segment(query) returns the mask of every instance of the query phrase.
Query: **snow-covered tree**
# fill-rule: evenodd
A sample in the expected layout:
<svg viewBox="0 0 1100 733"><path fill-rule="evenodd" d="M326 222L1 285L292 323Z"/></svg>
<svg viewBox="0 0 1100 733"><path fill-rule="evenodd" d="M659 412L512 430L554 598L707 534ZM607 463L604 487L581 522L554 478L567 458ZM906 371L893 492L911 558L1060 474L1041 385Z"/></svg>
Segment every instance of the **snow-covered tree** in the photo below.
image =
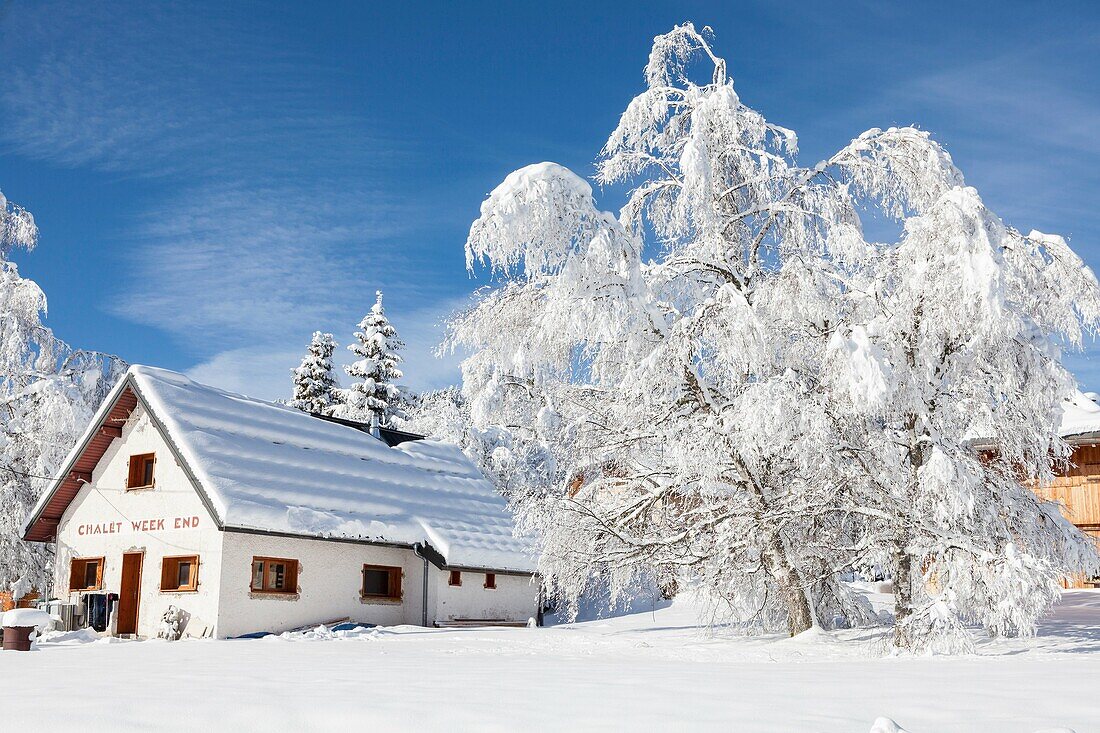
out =
<svg viewBox="0 0 1100 733"><path fill-rule="evenodd" d="M1052 468L1065 467L1070 448L1058 437L1063 401L1076 385L1058 359L1062 347L1080 347L1083 326L1093 330L1100 319L1100 290L1095 277L1060 237L1034 232L1024 235L1002 224L973 189L959 186L943 193L930 207L906 221L902 237L895 243L882 245L852 281L868 296L856 300L847 333L834 333L840 383L866 385L855 394L838 387L835 401L853 417L862 451L859 460L878 491L868 497L866 508L883 516L867 526L874 543L885 546L894 577L897 645L912 648L944 643L952 649L968 639L964 626L977 621L994 634L1029 633L1059 593L1061 576L1100 571L1095 545L1063 519L1056 505L1040 500L1029 488L1052 479Z"/></svg>
<svg viewBox="0 0 1100 733"><path fill-rule="evenodd" d="M332 356L338 346L332 334L315 331L312 336L306 355L299 366L292 370L293 395L289 405L305 412L330 415L336 404L334 393L338 386L333 370Z"/></svg>
<svg viewBox="0 0 1100 733"><path fill-rule="evenodd" d="M9 204L0 193L0 589L16 584L23 590L32 585L41 588L49 564L50 550L46 545L24 543L20 536L21 523L98 406L126 365L115 358L72 349L58 339L42 321L47 299L35 282L21 277L14 262L7 258L17 246L30 250L37 243L37 230L30 214L20 207Z"/></svg>
<svg viewBox="0 0 1100 733"><path fill-rule="evenodd" d="M381 424L387 424L389 417L396 408L401 392L396 382L404 375L398 367L402 360L399 352L404 346L395 329L384 313L382 292L378 290L375 304L359 324L360 330L354 334L356 341L347 347L357 358L353 363L345 367L345 372L352 381L350 386L339 391L341 402L333 414L355 420L369 421L376 414Z"/></svg>
<svg viewBox="0 0 1100 733"><path fill-rule="evenodd" d="M867 131L822 163L803 168L795 160L796 137L742 103L707 36L687 23L656 39L645 73L647 88L630 103L603 149L595 178L602 184L627 183L629 196L618 217L598 210L587 182L552 162L512 172L484 203L466 243L468 266L486 263L502 283L454 321L450 341L474 351L462 366L474 424L508 424L512 415L547 421L555 463L568 478L552 491L517 492L515 503L523 526L540 538L542 571L551 592L574 601L595 578L610 579L613 592L627 593L639 574L659 571L697 582L726 614L746 624L798 632L818 623L862 621L869 609L838 579L898 544L898 523L929 508L864 450L873 436L879 448L899 435L887 412L869 414L902 374L887 367L905 352L902 337L877 321L890 288L906 289L906 276L922 272L930 284L941 272L893 261L907 250L921 251L913 233L939 230L952 200L972 196L948 155L923 132L912 128ZM1030 388L983 392L990 422L1006 411L1039 410L1033 424L1045 445L1025 452L1015 429L998 465L1038 466L1042 450L1057 446L1052 427L1058 397L1067 387L1048 347L1045 371L1034 366L1007 379L1032 382ZM1022 304L1028 290L1062 271L1073 288L1052 313L1014 319L1037 327L1036 354L1062 335L1073 341L1078 321L1094 322L1093 280L1064 250L1041 277L1043 254L1030 255L1031 282L1013 285ZM1089 558L1077 532L1023 489L1013 495L1046 519L1032 533L1048 564L1038 571L1052 583L1060 569ZM986 277L985 260L967 255L987 237L973 220L939 232L941 250L959 249L954 275L974 282ZM904 222L906 235L898 245L876 245L863 235L863 210ZM994 381L972 359L950 376L962 382ZM951 428L951 451L977 456L971 434ZM986 495L972 510L995 515L1006 489ZM1042 607L1044 598L1026 592L1012 595L1013 603ZM928 364L922 357L909 369L909 389ZM960 543L972 527L955 524L948 531ZM986 422L984 434L1000 441L1002 429ZM938 284L946 295L953 283L942 277ZM692 80L705 66L707 81Z"/></svg>
<svg viewBox="0 0 1100 733"><path fill-rule="evenodd" d="M532 486L547 487L560 477L557 472L552 452L540 434L543 425L536 420L524 424L476 426L472 420L468 402L457 388L452 387L419 394L409 404L403 417L395 421L398 427L458 445L473 460L504 496L510 497L519 491L530 491Z"/></svg>

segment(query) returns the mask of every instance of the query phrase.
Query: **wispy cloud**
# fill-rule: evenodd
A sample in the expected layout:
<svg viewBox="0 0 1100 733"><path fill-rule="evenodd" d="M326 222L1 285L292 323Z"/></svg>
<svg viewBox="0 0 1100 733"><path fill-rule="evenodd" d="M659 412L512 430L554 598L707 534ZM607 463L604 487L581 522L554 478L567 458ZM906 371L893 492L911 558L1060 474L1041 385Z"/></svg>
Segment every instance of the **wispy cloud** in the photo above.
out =
<svg viewBox="0 0 1100 733"><path fill-rule="evenodd" d="M90 168L132 178L157 178L144 207L120 233L118 289L107 308L116 315L167 332L199 361L191 373L216 384L269 397L286 396L287 370L296 363L310 332L319 328L349 335L382 286L409 343L410 384L427 387L454 376L454 365L429 356L440 332L436 315L455 291L425 274L427 250L394 245L428 218L415 199L397 200L386 178L411 152L404 143L378 135L370 120L346 113L352 106L324 85L342 76L313 57L271 40L229 6L195 15L187 7L143 7L140 13L104 6L19 6L19 22L0 25L0 63L6 74L0 89L0 146L24 156L71 168Z"/></svg>
<svg viewBox="0 0 1100 733"><path fill-rule="evenodd" d="M413 265L388 245L387 239L398 233L411 212L377 192L366 188L339 191L309 187L214 184L186 191L156 209L145 213L134 235L138 254L130 284L119 296L116 313L132 320L165 329L199 352L247 343L269 343L338 318L350 318L373 300L373 292L382 281L405 281L399 274ZM417 284L409 284L401 295L430 295Z"/></svg>
<svg viewBox="0 0 1100 733"><path fill-rule="evenodd" d="M229 6L195 15L187 6L143 6L138 13L99 3L80 6L48 4L18 7L18 21L0 25L0 56L6 73L0 96L5 122L0 128L0 139L12 151L67 166L88 166L129 175L150 176L178 173L210 175L291 171L303 165L337 165L347 170L376 159L381 150L396 151L394 140L382 146L368 134L369 124L334 108L310 81L331 71L312 58L268 41Z"/></svg>
<svg viewBox="0 0 1100 733"><path fill-rule="evenodd" d="M189 376L198 381L263 399L287 399L291 386L290 370L299 363L309 338L309 332L302 332L300 348L234 348L219 352L188 370ZM406 375L402 383L416 391L435 389L461 383L459 367L461 355L449 353L437 356L437 348L444 338L446 318L469 302L467 297L442 300L435 305L403 313L392 314L392 319L406 345L402 368ZM353 360L346 347L350 340L354 324L328 321L317 327L335 332L340 345L334 359L338 378L347 382L342 369Z"/></svg>
<svg viewBox="0 0 1100 733"><path fill-rule="evenodd" d="M989 56L963 64L954 64L885 90L861 109L844 111L844 118L877 119L880 123L918 124L930 129L950 149L971 185L976 185L994 209L1015 226L1045 228L1075 235L1065 227L1086 222L1091 230L1100 224L1100 216L1091 195L1100 185L1100 169L1097 165L1100 140L1095 131L1100 115L1100 97L1092 93L1093 77L1076 78L1071 70L1082 68L1082 64L1050 64L1050 58L1075 56L1094 59L1100 52L1100 34L1086 27L1072 41L1041 39L1027 46L992 47Z"/></svg>

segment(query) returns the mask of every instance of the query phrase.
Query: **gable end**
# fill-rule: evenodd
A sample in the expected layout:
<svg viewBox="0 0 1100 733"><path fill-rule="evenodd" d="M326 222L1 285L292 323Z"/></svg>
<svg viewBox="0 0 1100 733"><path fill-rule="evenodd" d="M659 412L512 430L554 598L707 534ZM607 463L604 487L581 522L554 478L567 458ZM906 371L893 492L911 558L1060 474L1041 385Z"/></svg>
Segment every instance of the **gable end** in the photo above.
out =
<svg viewBox="0 0 1100 733"><path fill-rule="evenodd" d="M55 541L59 524L63 515L78 494L83 484L91 483L92 473L114 440L121 438L123 425L140 403L186 475L218 528L223 529L221 520L163 423L145 400L131 377L127 376L113 393L117 396L107 398L78 445L66 460L62 470L24 522L23 539L27 541L48 542Z"/></svg>

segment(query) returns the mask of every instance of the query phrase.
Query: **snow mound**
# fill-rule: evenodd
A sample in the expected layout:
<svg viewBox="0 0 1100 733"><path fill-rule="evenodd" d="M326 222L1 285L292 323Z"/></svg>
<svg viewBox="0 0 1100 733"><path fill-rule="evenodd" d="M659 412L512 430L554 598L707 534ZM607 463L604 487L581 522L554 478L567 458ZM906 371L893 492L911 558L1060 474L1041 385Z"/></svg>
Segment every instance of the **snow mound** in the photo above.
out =
<svg viewBox="0 0 1100 733"><path fill-rule="evenodd" d="M67 645L75 645L91 643L98 641L100 637L94 629L87 628L71 631L48 631L39 637L39 641L43 643Z"/></svg>
<svg viewBox="0 0 1100 733"><path fill-rule="evenodd" d="M272 634L262 637L262 641L321 641L344 640L375 640L381 636L393 632L378 627L359 625L349 628L340 628L341 624L337 624L333 627L321 625L311 629L290 631L279 634ZM414 627L421 630L421 627Z"/></svg>
<svg viewBox="0 0 1100 733"><path fill-rule="evenodd" d="M44 628L61 619L39 609L27 608L19 608L5 612L0 620L0 625L7 627L32 627Z"/></svg>
<svg viewBox="0 0 1100 733"><path fill-rule="evenodd" d="M891 719L886 717L880 717L875 720L869 733L908 733Z"/></svg>

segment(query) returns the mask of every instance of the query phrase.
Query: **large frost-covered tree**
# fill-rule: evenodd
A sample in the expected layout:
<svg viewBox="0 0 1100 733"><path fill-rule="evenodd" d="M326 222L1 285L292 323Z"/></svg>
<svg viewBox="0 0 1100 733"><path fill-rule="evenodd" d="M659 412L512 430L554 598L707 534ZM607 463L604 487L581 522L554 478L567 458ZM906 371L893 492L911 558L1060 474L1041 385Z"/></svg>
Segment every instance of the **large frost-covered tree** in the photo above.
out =
<svg viewBox="0 0 1100 733"><path fill-rule="evenodd" d="M398 405L402 391L396 383L404 375L398 367L402 360L399 352L404 348L404 344L384 312L382 292L378 290L375 303L359 325L360 330L354 334L356 341L347 347L357 358L353 363L345 367L345 372L352 381L349 387L339 391L341 402L334 414L351 419L367 421L376 416L381 424L385 424Z"/></svg>
<svg viewBox="0 0 1100 733"><path fill-rule="evenodd" d="M1051 345L1062 337L1075 344L1081 322L1095 323L1096 282L1065 247L1008 234L992 215L952 221L952 202L976 199L945 152L923 132L912 128L870 130L812 168L795 162L796 136L742 103L706 35L687 23L656 39L645 71L646 89L631 102L602 150L596 177L601 184L627 183L629 197L617 217L597 209L590 186L566 168L547 162L513 172L486 200L466 242L468 264L486 263L503 282L452 324L451 343L473 349L462 369L475 423L541 419L566 480L551 492L535 487L515 498L522 525L540 537L541 567L551 592L574 601L597 576L625 593L641 573L663 573L696 581L724 612L743 623L798 632L818 623L860 622L869 609L839 578L871 561L913 555L939 563L958 562L959 583L979 584L988 556L943 553L950 539L964 543L977 524L946 523L943 544L917 552L904 527L930 506L898 473L898 409L906 420L919 413L912 391L935 400L935 387L923 392L915 385L931 378L933 348L951 339L931 340L906 369L890 370L891 361L907 355L901 323L891 321L890 299L919 287L913 276L951 292L932 249L958 266L947 274L971 282L989 277L987 260L1020 260L1021 279L1009 286L1000 312L1011 320L998 341L988 329L976 338L1007 367L1016 351L1023 365L998 392L992 362L953 362L952 385L974 402L951 406L957 422L938 436L970 466L983 465L973 439L980 434L1009 444L997 454L999 488L957 488L941 473L935 481L947 503L974 501L967 510L1000 529L982 548L1012 555L1007 540L1016 524L1043 518L1030 532L1048 588L1061 570L1090 559L1077 531L1020 486L1042 475L1043 457L1065 455L1053 432L1059 400L1069 386ZM893 246L866 240L860 215L867 210L903 223L905 235ZM1024 590L1007 596L1030 611L1009 615L1019 631L1048 598ZM1027 292L1062 276L1070 287L1037 303ZM939 611L974 619L973 608L939 599ZM1020 517L1001 521L999 500L1018 498ZM1001 572L995 583L1030 583ZM1009 426L1003 416L1032 411ZM880 454L867 456L872 437Z"/></svg>
<svg viewBox="0 0 1100 733"><path fill-rule="evenodd" d="M1052 480L1052 467L1064 467L1070 450L1057 436L1063 401L1076 385L1059 360L1059 348L1080 346L1083 327L1094 328L1100 316L1100 289L1095 278L1059 236L1014 231L988 210L974 189L958 186L946 192L918 216L910 217L898 242L879 246L851 282L865 297L855 298L847 332L834 333L839 381L835 398L858 432L853 441L863 447L857 461L874 480L875 491L867 497L868 534L887 551L894 578L897 644L906 647L966 640L963 624L976 621L995 634L1029 633L1059 593L1061 576L1098 571L1095 545L1062 518L1056 505L1041 500L1028 488ZM842 386L864 385L853 393Z"/></svg>
<svg viewBox="0 0 1100 733"><path fill-rule="evenodd" d="M333 371L332 355L338 346L332 334L315 331L312 336L306 355L299 366L292 370L293 394L289 405L305 412L330 415L337 404L334 392L339 387Z"/></svg>
<svg viewBox="0 0 1100 733"><path fill-rule="evenodd" d="M0 590L22 579L21 587L40 586L49 564L49 548L45 545L24 543L20 536L21 523L98 405L125 366L115 358L72 349L61 341L41 321L46 309L46 297L36 283L20 276L16 264L7 259L16 246L31 250L37 243L37 230L32 216L20 207L11 204L0 193Z"/></svg>

